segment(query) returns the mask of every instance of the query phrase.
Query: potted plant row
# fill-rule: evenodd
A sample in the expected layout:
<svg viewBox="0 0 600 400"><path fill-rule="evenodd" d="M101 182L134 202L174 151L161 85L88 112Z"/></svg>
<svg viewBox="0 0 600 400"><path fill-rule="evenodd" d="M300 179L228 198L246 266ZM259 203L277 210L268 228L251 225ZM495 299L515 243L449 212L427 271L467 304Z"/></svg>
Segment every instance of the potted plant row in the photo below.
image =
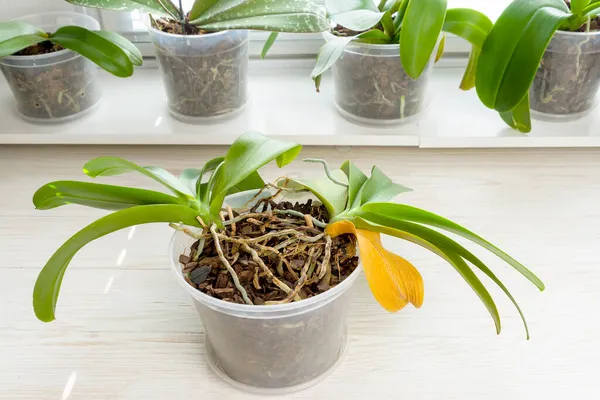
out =
<svg viewBox="0 0 600 400"><path fill-rule="evenodd" d="M473 270L479 270L504 292L516 307L529 334L522 311L511 294L490 268L469 250L445 233L451 233L487 249L514 268L542 291L544 286L540 279L519 262L483 238L455 222L425 210L395 202L395 197L411 190L395 183L375 165L368 176L349 160L333 170L325 160L305 159L323 165L324 175L316 180L284 177L270 183L264 181L258 170L274 160L280 168L293 161L301 151L301 145L268 138L258 133L250 132L240 136L223 156L208 161L199 168L186 169L177 177L158 167L144 167L117 157L99 157L87 162L82 171L91 178L136 172L163 185L169 194L150 190L79 181L54 181L43 186L32 196L36 209L47 210L67 205L79 205L113 211L74 234L52 255L39 274L33 291L33 305L36 317L45 322L54 320L61 282L72 259L81 248L98 238L131 226L152 223L168 223L174 230L173 240L165 246L175 278L190 295L204 327L207 361L222 377L244 389L262 393L281 393L303 388L315 383L339 362L347 341L346 314L353 298L348 290L363 271L375 300L388 312L398 312L410 303L419 309L424 301L424 282L417 269L406 259L383 248L380 235L389 235L422 246L450 265L476 293L491 316L497 333L501 330L499 313L492 297Z"/></svg>

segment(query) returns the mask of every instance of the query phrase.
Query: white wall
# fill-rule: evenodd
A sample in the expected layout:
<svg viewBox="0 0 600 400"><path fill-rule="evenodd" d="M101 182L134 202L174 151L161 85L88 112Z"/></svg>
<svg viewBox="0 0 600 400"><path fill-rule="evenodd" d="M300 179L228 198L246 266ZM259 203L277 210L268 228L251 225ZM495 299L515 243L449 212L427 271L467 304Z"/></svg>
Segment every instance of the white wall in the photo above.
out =
<svg viewBox="0 0 600 400"><path fill-rule="evenodd" d="M81 7L77 7L70 4L63 0L0 0L0 20L6 20L28 14L51 11L69 10L70 11L81 11Z"/></svg>

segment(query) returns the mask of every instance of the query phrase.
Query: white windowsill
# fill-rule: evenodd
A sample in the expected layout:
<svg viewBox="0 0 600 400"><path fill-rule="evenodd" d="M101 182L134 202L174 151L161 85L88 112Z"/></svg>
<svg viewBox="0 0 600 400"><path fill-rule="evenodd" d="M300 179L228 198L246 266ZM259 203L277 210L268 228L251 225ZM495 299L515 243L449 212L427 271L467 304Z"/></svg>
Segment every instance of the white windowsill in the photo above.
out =
<svg viewBox="0 0 600 400"><path fill-rule="evenodd" d="M451 59L435 69L430 84L432 101L419 122L390 128L359 127L340 116L333 105L333 88L331 76L324 77L320 94L316 94L309 75L312 61L308 60L304 63L284 61L251 61L249 82L250 100L242 114L229 121L210 125L192 125L181 123L170 116L165 107L165 97L159 72L153 68L140 69L129 79L119 79L102 72L100 80L104 88L104 96L98 109L84 117L68 123L52 125L34 125L21 120L14 109L12 96L3 78L0 83L0 144L39 144L174 145L184 144L205 145L229 145L241 133L251 130L300 142L307 145L350 146L405 146L435 148L512 147L600 147L600 108L583 119L568 123L553 123L533 121L534 127L531 134L524 136L507 128L497 114L481 105L474 91L463 92L457 89L463 68L452 68Z"/></svg>

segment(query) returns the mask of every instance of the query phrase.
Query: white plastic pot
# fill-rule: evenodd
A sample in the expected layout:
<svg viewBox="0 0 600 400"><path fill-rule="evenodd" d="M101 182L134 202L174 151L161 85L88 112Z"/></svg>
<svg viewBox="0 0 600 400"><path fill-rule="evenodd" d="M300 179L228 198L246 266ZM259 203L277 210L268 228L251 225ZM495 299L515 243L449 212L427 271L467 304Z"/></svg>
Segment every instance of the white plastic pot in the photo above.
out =
<svg viewBox="0 0 600 400"><path fill-rule="evenodd" d="M335 105L341 115L353 122L366 125L392 125L413 122L425 108L427 103L428 86L433 60L430 61L425 70L419 78L415 80L408 76L403 67L400 58L400 45L365 44L352 41L345 49L342 55L335 63L332 68L335 94ZM326 31L323 36L327 41L334 40L336 36Z"/></svg>
<svg viewBox="0 0 600 400"><path fill-rule="evenodd" d="M16 101L16 107L20 115L26 120L32 122L61 122L79 117L92 110L98 103L101 97L101 91L96 79L97 73L96 65L84 57L70 50L65 49L57 52L32 56L11 56L0 59L0 67L11 89ZM45 31L52 32L65 25L77 25L93 30L99 29L99 22L87 15L67 12L54 12L21 17L16 20L28 22Z"/></svg>
<svg viewBox="0 0 600 400"><path fill-rule="evenodd" d="M179 35L166 33L150 27L150 34L155 47L166 93L169 112L176 118L186 123L208 123L231 118L241 112L248 99L248 31L228 31L199 35Z"/></svg>

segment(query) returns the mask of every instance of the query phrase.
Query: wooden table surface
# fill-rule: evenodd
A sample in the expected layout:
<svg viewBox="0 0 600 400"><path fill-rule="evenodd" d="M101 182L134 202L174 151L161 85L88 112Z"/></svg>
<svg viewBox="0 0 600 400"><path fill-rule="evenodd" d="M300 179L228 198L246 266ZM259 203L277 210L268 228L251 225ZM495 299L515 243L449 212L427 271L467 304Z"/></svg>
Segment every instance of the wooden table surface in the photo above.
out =
<svg viewBox="0 0 600 400"><path fill-rule="evenodd" d="M341 148L305 148L304 157L325 157L336 166L350 157L367 170L374 161L398 182L416 190L401 197L403 202L425 208L453 219L486 237L527 265L544 280L548 288L542 294L508 266L485 252L477 251L506 283L522 306L529 321L532 339L528 342L517 313L501 292L485 280L500 309L504 332L496 337L492 321L482 303L450 266L418 248L391 238L383 242L419 267L425 282L425 305L419 310L409 307L397 314L388 314L375 303L362 276L352 289L354 296L348 322L350 331L349 348L341 366L321 384L285 398L296 399L529 399L596 399L600 369L600 294L600 263L597 251L600 240L600 150L497 150L431 151L415 149ZM167 241L172 231L166 226L139 226L93 242L75 257L66 274L55 322L45 325L34 318L31 303L32 286L41 267L63 240L105 212L74 206L47 211L34 211L30 196L42 184L57 179L86 179L80 170L85 161L99 155L118 155L145 165L160 165L178 174L184 167L197 166L225 150L221 147L0 147L0 399L130 399L235 399L258 398L230 388L209 369L204 357L203 330L189 299L168 270ZM101 181L157 188L151 180L132 174ZM319 173L318 166L295 163L287 167L288 175L297 176L304 167L308 175ZM265 177L274 178L282 172L273 167L264 169Z"/></svg>

